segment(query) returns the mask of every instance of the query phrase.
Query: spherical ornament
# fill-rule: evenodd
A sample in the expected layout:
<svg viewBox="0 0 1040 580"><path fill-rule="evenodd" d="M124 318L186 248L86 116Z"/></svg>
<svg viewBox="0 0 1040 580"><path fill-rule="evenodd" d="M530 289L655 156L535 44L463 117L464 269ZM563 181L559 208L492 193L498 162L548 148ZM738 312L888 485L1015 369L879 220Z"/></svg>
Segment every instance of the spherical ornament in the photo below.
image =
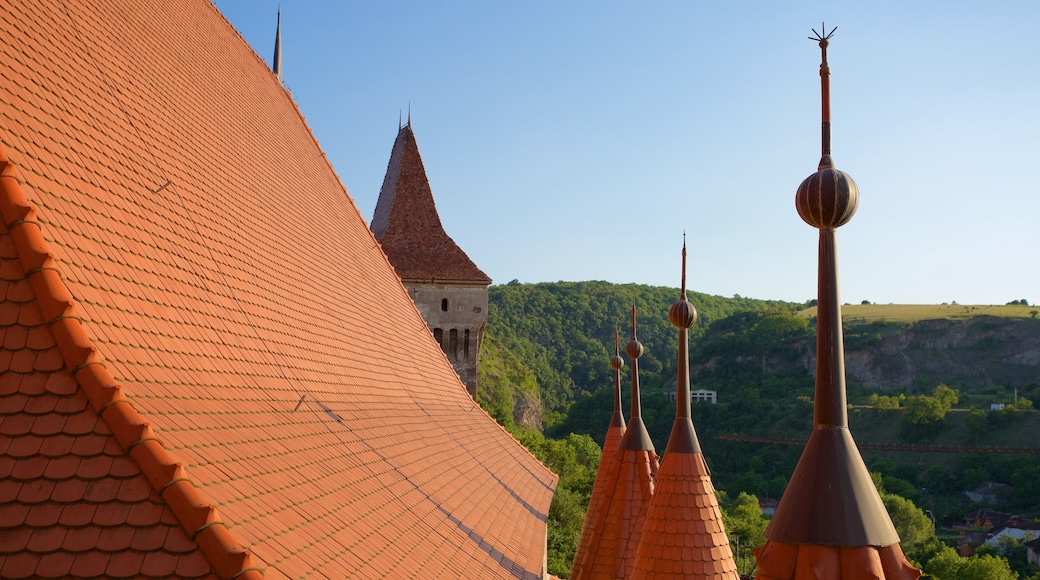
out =
<svg viewBox="0 0 1040 580"><path fill-rule="evenodd" d="M626 352L630 358L635 359L639 358L644 352L643 346L638 340L634 339L626 345Z"/></svg>
<svg viewBox="0 0 1040 580"><path fill-rule="evenodd" d="M688 300L683 299L672 306L669 311L669 319L672 325L681 328L689 328L693 326L697 318L697 313L695 308Z"/></svg>
<svg viewBox="0 0 1040 580"><path fill-rule="evenodd" d="M834 169L829 156L825 156L818 171L804 180L799 187L796 194L796 208L801 218L810 225L822 229L833 229L845 224L852 218L858 206L859 198L858 188L850 176L841 171Z"/></svg>
<svg viewBox="0 0 1040 580"><path fill-rule="evenodd" d="M612 369L617 370L621 369L624 365L624 359L620 355L616 355L611 358L610 365Z"/></svg>

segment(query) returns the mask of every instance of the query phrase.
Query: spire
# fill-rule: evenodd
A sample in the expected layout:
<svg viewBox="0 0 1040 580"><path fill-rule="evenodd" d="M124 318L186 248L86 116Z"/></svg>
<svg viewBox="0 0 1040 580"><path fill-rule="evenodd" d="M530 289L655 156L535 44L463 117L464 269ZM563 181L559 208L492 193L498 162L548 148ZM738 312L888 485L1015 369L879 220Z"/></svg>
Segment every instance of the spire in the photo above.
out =
<svg viewBox="0 0 1040 580"><path fill-rule="evenodd" d="M898 545L899 537L872 481L848 427L843 340L837 270L836 229L850 220L858 207L859 191L850 176L836 169L831 158L828 47L834 31L823 28L810 39L818 42L821 50L822 155L817 172L804 180L796 193L796 208L802 220L819 230L818 304L817 309L817 357L813 428L802 455L765 534L768 542L755 553L762 576L786 580L797 576L795 568L806 567L834 580L871 579L900 580L918 578L921 573L907 563Z"/></svg>
<svg viewBox="0 0 1040 580"><path fill-rule="evenodd" d="M607 516L607 509L591 509L605 504L604 497L614 491L610 472L619 451L620 442L626 429L621 407L621 369L624 365L624 359L620 356L619 341L619 332L615 330L615 355L609 360L614 377L614 411L605 436L599 465L590 497L589 506L572 566L572 574L574 578L585 577L582 572L584 568L586 576L592 569L593 559L586 559L589 547L597 530L602 530L602 520ZM587 564L587 568L582 567Z"/></svg>
<svg viewBox="0 0 1040 580"><path fill-rule="evenodd" d="M613 578L626 580L631 572L640 538L643 532L645 516L654 492L659 465L658 458L641 417L638 375L638 359L643 353L643 346L636 337L636 308L632 306L632 338L625 348L632 362L632 397L631 416L616 454L604 479L604 494L597 503L590 503L585 526L590 527L587 547L580 560L576 557L571 573L572 580Z"/></svg>
<svg viewBox="0 0 1040 580"><path fill-rule="evenodd" d="M688 345L688 329L695 323L697 315L686 294L686 248L685 234L682 255L682 285L680 299L669 311L669 320L678 330L677 392L675 419L650 505L633 567L632 579L707 578L718 580L738 580L738 575L723 523L714 487L691 420Z"/></svg>
<svg viewBox="0 0 1040 580"><path fill-rule="evenodd" d="M686 272L687 252L684 232L684 239L682 251L681 299L672 306L669 312L669 321L678 328L678 355L676 397L676 414L666 450L666 454L675 452L686 453L701 453L700 445L691 419L688 342L688 330L697 320L697 311L688 300L686 292Z"/></svg>
<svg viewBox="0 0 1040 580"><path fill-rule="evenodd" d="M279 83L284 85L282 74L281 42L280 37L280 6L279 4L277 15L276 34L274 52L272 65L272 69Z"/></svg>
<svg viewBox="0 0 1040 580"><path fill-rule="evenodd" d="M626 351L632 362L631 377L631 407L629 424L621 444L621 449L636 450L647 450L654 451L654 447L641 416L641 403L638 367L638 358L642 356L644 350L643 346L636 337L636 307L633 303L631 311L632 328L631 339L626 347Z"/></svg>

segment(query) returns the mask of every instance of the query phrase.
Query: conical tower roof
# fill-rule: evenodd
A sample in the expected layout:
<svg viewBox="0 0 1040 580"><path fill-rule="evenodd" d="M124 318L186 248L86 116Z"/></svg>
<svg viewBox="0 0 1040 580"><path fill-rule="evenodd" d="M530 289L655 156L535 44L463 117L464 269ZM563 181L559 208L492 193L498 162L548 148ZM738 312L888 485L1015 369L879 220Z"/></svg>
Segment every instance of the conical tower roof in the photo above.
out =
<svg viewBox="0 0 1040 580"><path fill-rule="evenodd" d="M679 329L678 346L676 416L659 473L654 495L648 511L631 578L636 579L689 578L720 580L737 580L738 576L709 471L702 454L690 414L690 397L688 339L688 329L696 320L696 310L688 301L686 293L686 249L684 244L682 255L682 286L680 300L669 311L670 322Z"/></svg>
<svg viewBox="0 0 1040 580"><path fill-rule="evenodd" d="M431 189L410 123L401 127L394 145L371 225L372 230L401 280L446 281L490 284L491 280L445 232L436 209Z"/></svg>
<svg viewBox="0 0 1040 580"><path fill-rule="evenodd" d="M609 473L626 429L624 418L621 407L621 369L624 365L624 359L620 356L618 332L615 332L615 354L610 363L614 376L614 410L604 440L600 461L590 497L589 506L598 506L607 492ZM578 578L593 533L600 525L600 521L606 513L598 509L590 509L587 513L572 567L572 575Z"/></svg>
<svg viewBox="0 0 1040 580"><path fill-rule="evenodd" d="M632 307L632 338L625 349L632 362L632 395L630 419L616 454L606 475L603 495L597 504L591 503L585 520L595 522L590 533L587 547L581 560L576 559L571 575L572 579L594 578L598 579L611 578L624 579L630 576L635 559L635 553L643 530L646 513L654 492L659 464L657 455L641 417L638 370L638 359L643 353L643 347L636 337L636 310Z"/></svg>
<svg viewBox="0 0 1040 580"><path fill-rule="evenodd" d="M819 229L819 274L817 318L817 359L813 431L766 532L767 543L756 551L760 580L791 580L808 577L841 580L909 580L918 578L921 573L907 562L898 543L898 535L864 464L848 426L843 342L837 272L836 229L850 220L858 207L859 191L852 178L834 168L830 146L829 66L827 62L827 48L832 34L823 29L810 39L818 42L823 55L820 68L822 99L822 155L817 171L800 184L796 197L796 209L805 222Z"/></svg>

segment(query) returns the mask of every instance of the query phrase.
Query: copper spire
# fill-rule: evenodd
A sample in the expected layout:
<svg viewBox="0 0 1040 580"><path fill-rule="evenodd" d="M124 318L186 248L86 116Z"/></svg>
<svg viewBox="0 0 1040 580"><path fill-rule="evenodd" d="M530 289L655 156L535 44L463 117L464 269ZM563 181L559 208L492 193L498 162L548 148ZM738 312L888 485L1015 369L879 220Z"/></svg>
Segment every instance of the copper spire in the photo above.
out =
<svg viewBox="0 0 1040 580"><path fill-rule="evenodd" d="M609 360L614 376L614 411L604 441L599 464L590 497L589 505L581 534L572 565L572 577L576 579L588 577L592 572L598 558L589 556L589 545L599 546L598 537L593 537L603 533L603 519L608 516L609 502L603 499L615 493L617 473L612 479L610 471L619 467L613 464L619 452L620 442L626 430L626 426L621 408L621 369L624 365L624 359L620 356L619 341L619 332L615 330L615 355Z"/></svg>
<svg viewBox="0 0 1040 580"><path fill-rule="evenodd" d="M834 31L824 30L810 39L818 42L822 52L821 78L823 130L821 159L818 171L803 181L796 194L796 207L802 219L819 230L819 252L817 330L817 359L813 428L802 455L776 511L765 533L768 543L756 552L761 573L770 578L793 578L798 575L777 572L808 564L825 571L821 577L840 579L859 578L916 578L898 547L899 538L862 459L848 427L843 342L837 272L836 229L850 220L858 204L858 189L850 177L834 168L830 155L829 67L826 58L826 51ZM860 558L860 565L844 565L845 551L861 548L869 550L858 556L849 551L849 558ZM884 566L884 576L867 576L868 560ZM844 570L859 570L847 575Z"/></svg>
<svg viewBox="0 0 1040 580"><path fill-rule="evenodd" d="M630 575L643 529L643 524L654 490L659 466L658 458L641 417L638 377L638 359L643 353L643 347L636 337L635 305L632 309L632 338L625 350L632 360L632 404L629 422L608 470L604 473L602 464L598 472L578 549L571 572L572 580L615 578L624 579ZM597 487L603 492L597 497Z"/></svg>
<svg viewBox="0 0 1040 580"><path fill-rule="evenodd" d="M686 248L684 239L682 255L682 286L680 300L669 310L669 320L678 330L678 351L676 416L660 469L633 567L632 579L709 578L716 580L737 580L738 576L713 485L690 416L688 330L696 321L696 311L686 297Z"/></svg>
<svg viewBox="0 0 1040 580"><path fill-rule="evenodd" d="M666 454L674 452L687 453L701 453L701 448L691 419L690 404L689 358L688 347L688 330L696 322L697 316L696 308L688 301L686 290L686 271L687 253L684 233L682 253L681 299L672 306L669 312L669 322L678 329L678 354L675 419L666 449Z"/></svg>
<svg viewBox="0 0 1040 580"><path fill-rule="evenodd" d="M610 365L613 371L614 377L614 411L611 419L610 426L615 428L615 426L624 428L625 422L621 407L621 391L620 370L624 365L624 359L620 356L619 343L619 332L615 329L615 355L611 358Z"/></svg>
<svg viewBox="0 0 1040 580"><path fill-rule="evenodd" d="M631 359L631 395L630 418L627 430L621 444L621 449L634 450L647 450L654 451L654 447L641 416L641 407L638 368L638 358L642 356L644 350L643 346L636 337L636 308L634 303L631 310L632 326L631 340L626 347L626 352Z"/></svg>

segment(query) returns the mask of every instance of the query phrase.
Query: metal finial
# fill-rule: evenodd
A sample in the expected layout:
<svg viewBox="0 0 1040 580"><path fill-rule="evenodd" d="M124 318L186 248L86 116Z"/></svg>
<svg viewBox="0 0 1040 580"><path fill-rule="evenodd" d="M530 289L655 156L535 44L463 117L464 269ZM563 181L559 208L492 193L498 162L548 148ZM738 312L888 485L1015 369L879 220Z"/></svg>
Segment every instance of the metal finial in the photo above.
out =
<svg viewBox="0 0 1040 580"><path fill-rule="evenodd" d="M831 38L836 30L834 26L830 32L823 35L815 30L815 28L811 29L815 36L807 37L811 40L817 41L821 43L825 43ZM825 24L821 22L821 31L826 32ZM825 44L820 45L825 47Z"/></svg>
<svg viewBox="0 0 1040 580"><path fill-rule="evenodd" d="M807 37L811 40L818 42L822 53L822 59L820 67L821 84L822 132L822 153L820 165L820 169L834 166L830 158L831 150L831 118L830 114L829 81L830 72L827 60L827 48L829 44L829 40L833 37L836 27L832 28L830 32L826 31L825 23L821 23L821 32L812 29L814 36Z"/></svg>
<svg viewBox="0 0 1040 580"><path fill-rule="evenodd" d="M408 111L407 124L410 128L411 126L411 101L409 101L408 106Z"/></svg>
<svg viewBox="0 0 1040 580"><path fill-rule="evenodd" d="M682 299L686 299L686 269L687 261L686 238L686 234L684 230L683 235L682 262L681 289L681 293Z"/></svg>

